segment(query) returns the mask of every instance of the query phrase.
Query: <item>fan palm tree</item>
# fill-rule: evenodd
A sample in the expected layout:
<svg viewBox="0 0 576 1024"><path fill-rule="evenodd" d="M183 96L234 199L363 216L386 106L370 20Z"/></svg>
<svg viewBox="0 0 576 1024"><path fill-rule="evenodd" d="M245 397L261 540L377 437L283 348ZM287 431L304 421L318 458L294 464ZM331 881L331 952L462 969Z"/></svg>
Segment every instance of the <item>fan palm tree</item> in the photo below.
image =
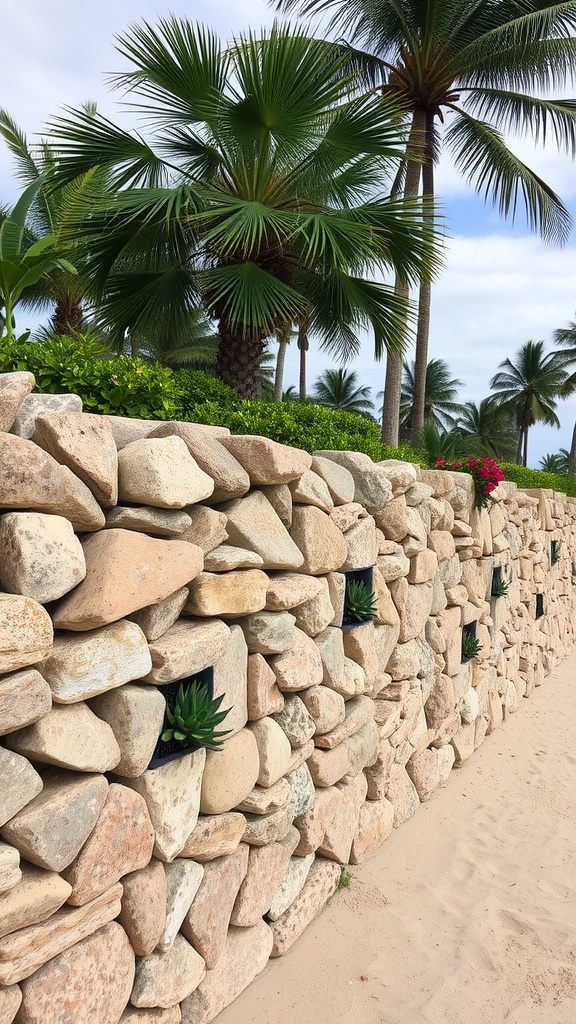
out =
<svg viewBox="0 0 576 1024"><path fill-rule="evenodd" d="M572 321L567 328L558 329L554 332L553 337L554 342L563 350L560 354L565 361L566 367L572 367L576 361L576 322ZM572 473L576 473L576 424L574 425L569 456L568 467L568 472ZM576 388L576 372L570 374L567 380L563 395L564 398L573 393Z"/></svg>
<svg viewBox="0 0 576 1024"><path fill-rule="evenodd" d="M565 449L560 449L559 453L548 454L540 460L540 467L544 472L559 473L569 473L569 467L570 453Z"/></svg>
<svg viewBox="0 0 576 1024"><path fill-rule="evenodd" d="M556 352L544 354L544 341L527 341L519 350L514 360L507 359L498 365L503 369L492 378L490 385L501 407L515 415L518 431L517 462L526 466L529 428L539 421L560 428L560 422L555 411L558 397L562 396L568 379L565 360Z"/></svg>
<svg viewBox="0 0 576 1024"><path fill-rule="evenodd" d="M261 39L249 34L224 53L210 31L171 16L155 29L144 23L120 38L119 49L133 67L114 80L134 98L133 106L143 112L151 138L125 132L101 116L72 111L53 126L60 159L54 182L68 181L96 165L103 168L116 191L112 200L101 202L75 230L85 240L88 261L101 297L103 320L133 328L150 307L177 327L189 307L202 302L218 324L217 375L245 397L259 397L259 362L266 341L282 324L295 323L340 357L357 352L360 327L373 330L376 359L388 348L402 347L406 304L375 279L387 268L396 268L413 282L435 267L434 234L421 218L419 202L386 197L382 182L403 154L406 139L397 98L358 97L358 78L345 72L346 56L339 48L278 25Z"/></svg>
<svg viewBox="0 0 576 1024"><path fill-rule="evenodd" d="M548 138L574 155L576 140L576 101L551 97L573 77L576 67L573 33L576 26L576 2L543 2L539 0L377 0L274 0L280 9L308 15L329 12L328 31L347 37L353 61L364 69L370 84L386 95L398 96L411 112L412 128L409 154L422 162L409 164L405 176L405 194L417 193L421 175L423 196L434 196L434 167L443 146L451 155L459 172L486 198L493 202L503 216L515 216L518 204L523 202L530 227L539 231L546 241L564 242L571 222L567 211L555 192L508 148L503 133L530 134L537 142ZM423 423L430 309L430 280L421 284L416 357L413 429L416 434ZM381 440L389 444L397 444L402 362L397 352L388 355ZM406 284L399 275L396 287L405 292Z"/></svg>
<svg viewBox="0 0 576 1024"><path fill-rule="evenodd" d="M424 422L433 421L440 431L455 427L455 419L460 412L462 406L455 401L458 389L463 386L462 380L450 378L450 370L444 359L432 359L427 364L424 412ZM404 362L400 410L401 426L401 435L405 440L413 435L412 427L414 411L415 381L415 363Z"/></svg>
<svg viewBox="0 0 576 1024"><path fill-rule="evenodd" d="M365 416L371 416L374 411L374 406L370 398L371 392L369 386L359 386L357 372L341 369L326 369L316 380L313 391L313 402L331 409L350 412Z"/></svg>
<svg viewBox="0 0 576 1024"><path fill-rule="evenodd" d="M510 411L499 404L493 395L481 400L479 405L472 401L466 402L461 408L456 423L457 427L465 439L477 442L479 451L484 455L488 453L502 460L513 460L516 454L518 439L518 432L514 423L514 418Z"/></svg>

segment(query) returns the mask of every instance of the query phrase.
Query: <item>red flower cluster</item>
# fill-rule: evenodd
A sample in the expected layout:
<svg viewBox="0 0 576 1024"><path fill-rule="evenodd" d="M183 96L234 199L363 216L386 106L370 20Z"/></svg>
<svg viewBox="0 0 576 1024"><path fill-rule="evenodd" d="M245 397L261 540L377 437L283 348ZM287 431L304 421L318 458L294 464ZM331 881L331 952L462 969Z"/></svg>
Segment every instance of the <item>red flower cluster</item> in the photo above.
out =
<svg viewBox="0 0 576 1024"><path fill-rule="evenodd" d="M504 478L504 474L496 462L488 457L480 459L470 458L464 463L456 461L449 463L442 459L436 459L435 466L439 468L469 473L473 477L475 488L475 507L487 507L492 500L491 493Z"/></svg>

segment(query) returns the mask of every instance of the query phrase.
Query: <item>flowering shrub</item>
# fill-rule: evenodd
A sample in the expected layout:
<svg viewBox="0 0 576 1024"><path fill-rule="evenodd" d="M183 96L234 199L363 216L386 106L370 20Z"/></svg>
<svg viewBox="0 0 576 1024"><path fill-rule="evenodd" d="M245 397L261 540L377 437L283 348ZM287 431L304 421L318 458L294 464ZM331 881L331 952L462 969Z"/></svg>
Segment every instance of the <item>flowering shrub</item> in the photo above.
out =
<svg viewBox="0 0 576 1024"><path fill-rule="evenodd" d="M475 494L474 504L476 508L487 507L493 500L491 493L504 478L504 473L495 461L487 457L479 459L471 457L463 462L457 461L449 463L442 459L436 460L435 464L437 468L468 473L472 476L474 482Z"/></svg>

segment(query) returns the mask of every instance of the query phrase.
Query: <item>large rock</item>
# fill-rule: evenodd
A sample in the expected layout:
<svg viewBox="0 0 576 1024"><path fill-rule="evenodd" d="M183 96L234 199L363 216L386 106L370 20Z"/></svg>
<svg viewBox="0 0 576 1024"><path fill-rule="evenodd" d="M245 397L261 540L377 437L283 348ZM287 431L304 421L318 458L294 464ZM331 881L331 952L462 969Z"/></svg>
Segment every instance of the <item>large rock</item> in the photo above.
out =
<svg viewBox="0 0 576 1024"><path fill-rule="evenodd" d="M162 861L170 862L179 854L197 822L200 802L200 790L207 751L203 748L153 770L149 770L137 778L124 779L123 784L133 789L145 799L155 834L154 855Z"/></svg>
<svg viewBox="0 0 576 1024"><path fill-rule="evenodd" d="M35 382L34 375L27 371L20 371L0 374L0 431L9 431L13 423L22 402L33 389Z"/></svg>
<svg viewBox="0 0 576 1024"><path fill-rule="evenodd" d="M181 1024L181 1017L180 1006L178 1005L168 1008L139 1008L128 1006L122 1015L118 1024Z"/></svg>
<svg viewBox="0 0 576 1024"><path fill-rule="evenodd" d="M0 1024L10 1024L14 1021L22 1000L22 995L20 987L15 984L0 989Z"/></svg>
<svg viewBox="0 0 576 1024"><path fill-rule="evenodd" d="M75 703L102 693L145 675L151 667L151 659L144 635L136 624L124 619L103 628L83 634L64 634L57 637L48 656L39 667L42 674L50 686L54 702L64 704Z"/></svg>
<svg viewBox="0 0 576 1024"><path fill-rule="evenodd" d="M23 863L21 880L18 884L0 895L0 937L23 928L39 923L47 919L65 903L71 891L71 886L55 872L48 872L36 867Z"/></svg>
<svg viewBox="0 0 576 1024"><path fill-rule="evenodd" d="M153 508L154 507L127 507L117 506L109 511L106 516L106 528L121 528L149 534L159 537L189 539L185 536L191 525L191 517L183 510Z"/></svg>
<svg viewBox="0 0 576 1024"><path fill-rule="evenodd" d="M201 573L190 583L190 596L185 610L189 614L202 617L219 616L230 618L251 614L263 610L266 604L266 593L269 581L267 574L258 569L253 569L223 574Z"/></svg>
<svg viewBox="0 0 576 1024"><path fill-rule="evenodd" d="M7 844L0 842L0 893L6 892L18 884L21 880L22 876L22 872L20 868L20 858L19 851Z"/></svg>
<svg viewBox="0 0 576 1024"><path fill-rule="evenodd" d="M203 866L189 859L178 858L171 863L164 865L163 869L165 874L165 898L163 912L165 924L156 947L158 952L167 952L172 946L184 919L199 888L204 875L204 870Z"/></svg>
<svg viewBox="0 0 576 1024"><path fill-rule="evenodd" d="M36 669L27 669L0 678L0 735L4 735L25 727L41 718L49 712L52 706L51 692L47 683Z"/></svg>
<svg viewBox="0 0 576 1024"><path fill-rule="evenodd" d="M241 884L247 872L249 848L246 844L241 844L237 851L232 855L209 862L204 866L204 876L197 893L183 921L182 932L204 959L208 969L214 969L225 948L227 932L233 907Z"/></svg>
<svg viewBox="0 0 576 1024"><path fill-rule="evenodd" d="M288 612L271 612L264 611L241 618L238 623L242 628L248 648L250 654L258 653L265 655L271 655L280 654L291 649L296 641L295 617Z"/></svg>
<svg viewBox="0 0 576 1024"><path fill-rule="evenodd" d="M0 593L0 673L13 671L41 661L51 649L53 636L53 626L49 615L39 603L27 597Z"/></svg>
<svg viewBox="0 0 576 1024"><path fill-rule="evenodd" d="M291 771L286 775L286 780L290 788L290 803L294 817L299 817L306 813L315 801L315 787L308 767L306 763L302 763L298 767Z"/></svg>
<svg viewBox="0 0 576 1024"><path fill-rule="evenodd" d="M368 456L362 453L343 451L322 451L314 453L314 457L323 457L347 469L351 474L354 480L354 500L364 506L371 514L383 508L392 497L392 486L385 474Z"/></svg>
<svg viewBox="0 0 576 1024"><path fill-rule="evenodd" d="M298 748L314 735L316 728L315 723L302 700L297 696L290 696L286 698L284 708L272 717L278 723L287 737L292 748Z"/></svg>
<svg viewBox="0 0 576 1024"><path fill-rule="evenodd" d="M163 725L166 706L164 696L154 687L127 684L91 699L90 705L96 715L110 726L120 750L120 758L115 767L115 774L121 776L138 777L147 769Z"/></svg>
<svg viewBox="0 0 576 1024"><path fill-rule="evenodd" d="M286 528L268 500L260 491L254 491L247 496L224 504L221 509L227 516L227 533L231 545L246 549L259 555L264 569L298 569L303 565L304 557L290 536Z"/></svg>
<svg viewBox="0 0 576 1024"><path fill-rule="evenodd" d="M293 613L296 619L296 625L309 636L316 637L338 618L332 599L329 577L322 577L322 591L293 609ZM331 573L331 578L342 574Z"/></svg>
<svg viewBox="0 0 576 1024"><path fill-rule="evenodd" d="M353 840L358 829L359 823L360 810L365 799L367 790L367 780L361 772L352 780L347 780L337 783L336 788L340 790L341 798L337 808L336 813L327 829L319 849L320 855L344 865L349 862Z"/></svg>
<svg viewBox="0 0 576 1024"><path fill-rule="evenodd" d="M131 614L128 618L139 625L149 643L157 640L175 623L184 607L189 595L189 588L181 587L171 595L156 604L151 605Z"/></svg>
<svg viewBox="0 0 576 1024"><path fill-rule="evenodd" d="M368 696L359 696L346 701L344 711L344 719L330 731L315 737L315 746L324 749L331 749L335 747L349 736L356 732L369 721L373 719L374 713L373 701Z"/></svg>
<svg viewBox="0 0 576 1024"><path fill-rule="evenodd" d="M187 508L186 513L191 521L190 526L184 534L182 538L201 547L206 555L224 542L228 536L226 528L227 518L225 514L215 509L202 505L194 505Z"/></svg>
<svg viewBox="0 0 576 1024"><path fill-rule="evenodd" d="M46 603L61 597L83 580L87 571L83 550L70 522L62 517L32 512L12 512L0 517L0 582L6 591L27 596L41 603Z"/></svg>
<svg viewBox="0 0 576 1024"><path fill-rule="evenodd" d="M263 558L254 551L244 548L226 544L220 544L205 554L204 567L206 571L222 573L244 568L254 568L263 566Z"/></svg>
<svg viewBox="0 0 576 1024"><path fill-rule="evenodd" d="M110 726L98 718L83 702L67 706L54 706L42 719L7 738L9 748L35 761L83 772L104 772L113 769L120 761L120 749Z"/></svg>
<svg viewBox="0 0 576 1024"><path fill-rule="evenodd" d="M273 785L287 772L291 756L291 747L288 739L279 725L270 716L251 723L249 727L256 739L258 747L260 767L257 781L260 786L268 787Z"/></svg>
<svg viewBox="0 0 576 1024"><path fill-rule="evenodd" d="M238 625L230 625L230 641L223 656L215 662L214 667L213 689L214 697L223 696L222 709L229 709L223 727L231 734L237 732L245 726L248 719L247 702L247 671L248 651L243 632Z"/></svg>
<svg viewBox="0 0 576 1024"><path fill-rule="evenodd" d="M298 478L289 485L290 490L294 504L313 505L327 512L334 508L334 503L327 485L321 476L311 470L307 470Z"/></svg>
<svg viewBox="0 0 576 1024"><path fill-rule="evenodd" d="M270 664L275 674L277 684L281 691L286 692L300 691L322 683L323 677L323 671L322 660L318 648L313 639L301 630L295 628L293 642L290 648L282 653L274 656L270 660Z"/></svg>
<svg viewBox="0 0 576 1024"><path fill-rule="evenodd" d="M345 702L342 695L326 686L315 686L301 693L300 698L314 724L314 733L328 733L342 722L345 717Z"/></svg>
<svg viewBox="0 0 576 1024"><path fill-rule="evenodd" d="M348 469L327 458L316 455L312 459L312 470L325 481L334 504L339 505L354 501L354 478Z"/></svg>
<svg viewBox="0 0 576 1024"><path fill-rule="evenodd" d="M247 472L221 442L222 437L227 435L214 436L213 428L207 428L201 425L179 422L166 422L157 426L148 436L153 437L179 436L184 441L190 454L201 469L214 480L214 489L210 497L211 502L221 502L244 495L250 488L250 479Z"/></svg>
<svg viewBox="0 0 576 1024"><path fill-rule="evenodd" d="M170 949L165 952L155 952L138 960L134 985L130 998L132 1004L141 1007L154 1007L169 1008L178 1004L195 990L205 974L204 960L182 935L177 935Z"/></svg>
<svg viewBox="0 0 576 1024"><path fill-rule="evenodd" d="M245 819L243 814L234 812L213 815L200 815L197 824L188 838L180 853L180 858L191 858L195 861L202 863L233 853L237 849L245 829Z"/></svg>
<svg viewBox="0 0 576 1024"><path fill-rule="evenodd" d="M94 827L107 796L108 784L104 776L93 774L81 775L50 769L43 777L43 790L0 829L0 836L19 850L23 858L40 867L60 872L73 861Z"/></svg>
<svg viewBox="0 0 576 1024"><path fill-rule="evenodd" d="M129 443L118 455L118 492L119 500L161 508L176 509L191 505L210 497L214 489L214 481L198 465L181 438L173 436L162 438L146 438Z"/></svg>
<svg viewBox="0 0 576 1024"><path fill-rule="evenodd" d="M267 438L254 435L233 435L221 439L221 443L240 463L248 473L252 486L283 484L296 479L310 468L312 460L310 455L305 451L275 442Z"/></svg>
<svg viewBox="0 0 576 1024"><path fill-rule="evenodd" d="M219 1012L231 1003L252 981L266 967L272 946L272 934L270 928L263 920L251 928L231 927L228 932L225 947L215 968L207 972L206 976L196 990L181 1004L182 1024L209 1024Z"/></svg>
<svg viewBox="0 0 576 1024"><path fill-rule="evenodd" d="M230 628L223 622L217 619L205 622L178 621L158 640L149 645L152 662L152 669L142 677L146 682L160 685L195 674L216 663L225 653L230 642Z"/></svg>
<svg viewBox="0 0 576 1024"><path fill-rule="evenodd" d="M290 832L294 816L290 802L267 814L247 814L245 831L243 837L244 842L257 846L262 846L275 842L284 840Z"/></svg>
<svg viewBox="0 0 576 1024"><path fill-rule="evenodd" d="M314 803L309 807L305 813L295 819L295 824L300 836L298 845L295 849L296 855L303 856L315 852L320 845L337 812L342 800L342 794L335 786L316 790Z"/></svg>
<svg viewBox="0 0 576 1024"><path fill-rule="evenodd" d="M68 904L80 906L88 902L107 889L124 875L145 867L151 859L154 842L154 833L145 801L140 795L120 784L111 784L103 807L94 828L78 856L63 872L63 877L72 885L72 892L68 898Z"/></svg>
<svg viewBox="0 0 576 1024"><path fill-rule="evenodd" d="M247 675L247 704L248 718L252 721L257 720L271 714L281 711L284 705L284 697L277 685L275 674L268 663L262 655L257 653L248 656Z"/></svg>
<svg viewBox="0 0 576 1024"><path fill-rule="evenodd" d="M82 412L83 403L79 395L72 394L28 394L21 403L11 428L11 433L26 439L30 439L34 436L36 420L38 416L48 413L75 413Z"/></svg>
<svg viewBox="0 0 576 1024"><path fill-rule="evenodd" d="M420 802L417 791L404 766L400 764L392 764L390 778L386 796L394 808L394 827L401 825L417 811Z"/></svg>
<svg viewBox="0 0 576 1024"><path fill-rule="evenodd" d="M290 536L304 556L302 571L309 575L319 575L339 569L346 560L347 552L346 542L341 532L326 513L314 506L294 506Z"/></svg>
<svg viewBox="0 0 576 1024"><path fill-rule="evenodd" d="M288 484L277 484L268 486L261 486L259 490L269 502L285 527L289 529L291 525L292 517L292 495Z"/></svg>
<svg viewBox="0 0 576 1024"><path fill-rule="evenodd" d="M7 750L0 746L0 777L2 781L2 786L0 792L0 825L2 825L24 808L41 792L43 784L40 776L25 757L11 751Z"/></svg>
<svg viewBox="0 0 576 1024"><path fill-rule="evenodd" d="M93 1021L99 1024L116 1024L129 999L134 977L134 955L125 932L117 923L113 922L100 929L95 933L53 959L22 984L23 999L19 1014L21 1024L45 1024L53 1018L54 1008L58 1007L58 1024L77 1024L81 1021ZM62 978L66 978L66 999L62 999Z"/></svg>
<svg viewBox="0 0 576 1024"><path fill-rule="evenodd" d="M319 858L312 864L304 887L289 908L272 924L273 944L270 955L274 958L283 955L301 935L307 926L322 910L327 900L336 890L340 876L340 865Z"/></svg>
<svg viewBox="0 0 576 1024"><path fill-rule="evenodd" d="M203 814L222 814L235 808L250 793L257 781L260 769L258 745L253 732L246 728L224 741L222 750L208 752L202 782L200 809Z"/></svg>
<svg viewBox="0 0 576 1024"><path fill-rule="evenodd" d="M110 529L88 538L83 544L87 571L85 580L58 605L53 617L56 628L83 631L110 623L151 604L159 602L190 581L202 570L203 556L201 549L184 541L156 539L133 531Z"/></svg>
<svg viewBox="0 0 576 1024"><path fill-rule="evenodd" d="M118 501L118 457L113 435L105 416L85 413L52 413L38 414L35 424L34 442L50 454L60 463L68 467L90 490L100 505L106 508L113 507Z"/></svg>
<svg viewBox="0 0 576 1024"><path fill-rule="evenodd" d="M60 515L70 520L74 528L79 531L99 530L103 527L105 520L104 514L88 488L66 467L62 466L48 454L30 441L10 434L0 434L0 509L31 510Z"/></svg>
<svg viewBox="0 0 576 1024"><path fill-rule="evenodd" d="M285 873L291 854L298 839L298 833L293 828L284 842L267 844L267 846L250 848L247 871L237 896L231 916L231 924L243 927L251 927L257 924L270 907L275 893Z"/></svg>
<svg viewBox="0 0 576 1024"><path fill-rule="evenodd" d="M266 609L272 611L280 611L289 610L318 595L323 589L323 581L314 577L310 577L297 573L276 573L269 579L266 600Z"/></svg>
<svg viewBox="0 0 576 1024"><path fill-rule="evenodd" d="M122 877L122 908L118 919L128 936L135 953L139 956L146 956L155 949L162 937L166 922L167 885L163 866L160 861L153 858L149 864Z"/></svg>
<svg viewBox="0 0 576 1024"><path fill-rule="evenodd" d="M368 800L361 805L360 810L358 825L350 853L350 864L359 864L368 858L388 837L392 831L393 827L394 810L392 805L387 799L379 801Z"/></svg>

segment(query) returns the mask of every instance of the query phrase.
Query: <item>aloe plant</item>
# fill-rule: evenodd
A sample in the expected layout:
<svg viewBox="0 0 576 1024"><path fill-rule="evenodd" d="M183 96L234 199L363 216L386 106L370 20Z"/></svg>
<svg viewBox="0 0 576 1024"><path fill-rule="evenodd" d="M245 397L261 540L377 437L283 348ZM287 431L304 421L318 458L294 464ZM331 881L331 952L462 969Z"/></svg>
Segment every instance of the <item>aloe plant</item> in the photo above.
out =
<svg viewBox="0 0 576 1024"><path fill-rule="evenodd" d="M492 588L491 592L493 597L498 597L507 596L508 592L509 592L510 582L505 580L500 576L494 576L492 583Z"/></svg>
<svg viewBox="0 0 576 1024"><path fill-rule="evenodd" d="M482 645L479 639L478 639L470 633L464 632L462 636L462 646L461 650L463 659L471 659L478 656L482 649Z"/></svg>
<svg viewBox="0 0 576 1024"><path fill-rule="evenodd" d="M344 616L345 620L351 621L366 622L374 617L376 610L376 601L374 595L365 584L363 580L356 580L352 579L348 581L345 601Z"/></svg>
<svg viewBox="0 0 576 1024"><path fill-rule="evenodd" d="M179 741L192 741L208 749L216 751L222 749L223 738L232 730L216 730L231 709L219 711L224 696L211 697L206 687L199 680L193 680L188 684L179 686L174 707L166 706L165 714L170 727L161 734L162 742Z"/></svg>

